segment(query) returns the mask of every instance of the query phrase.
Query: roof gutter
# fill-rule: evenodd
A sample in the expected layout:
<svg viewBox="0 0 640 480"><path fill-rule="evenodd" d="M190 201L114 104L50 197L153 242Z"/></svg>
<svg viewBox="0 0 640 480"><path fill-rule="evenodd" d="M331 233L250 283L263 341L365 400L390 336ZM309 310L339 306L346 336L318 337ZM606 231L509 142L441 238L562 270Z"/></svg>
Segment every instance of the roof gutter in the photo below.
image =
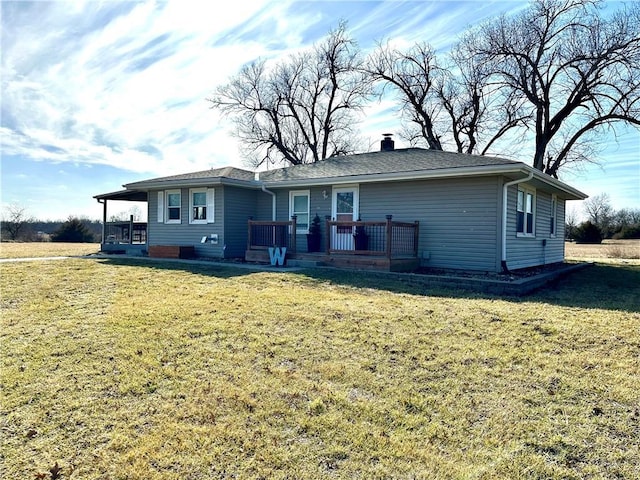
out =
<svg viewBox="0 0 640 480"><path fill-rule="evenodd" d="M526 177L508 182L503 185L502 216L502 232L501 247L502 251L501 260L501 266L504 273L510 273L507 264L507 251L506 247L507 229L507 210L508 206L507 201L509 187L520 183L526 182L532 179L534 175L534 170L530 170L528 175Z"/></svg>
<svg viewBox="0 0 640 480"><path fill-rule="evenodd" d="M254 181L243 180L223 177L209 177L207 178L185 179L162 181L144 181L131 183L123 185L127 190L134 190L147 191L160 188L160 189L190 187L198 187L222 185L237 186L247 188L255 188L256 185Z"/></svg>

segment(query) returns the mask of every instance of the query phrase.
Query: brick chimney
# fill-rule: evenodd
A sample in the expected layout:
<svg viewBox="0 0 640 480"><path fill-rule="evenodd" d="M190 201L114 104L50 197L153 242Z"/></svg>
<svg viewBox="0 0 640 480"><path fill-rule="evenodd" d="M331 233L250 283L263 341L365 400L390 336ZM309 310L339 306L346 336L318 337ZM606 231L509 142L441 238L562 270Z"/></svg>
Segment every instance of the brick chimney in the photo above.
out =
<svg viewBox="0 0 640 480"><path fill-rule="evenodd" d="M383 139L381 142L381 151L393 151L394 149L394 142L391 138L393 134L389 133L383 133Z"/></svg>

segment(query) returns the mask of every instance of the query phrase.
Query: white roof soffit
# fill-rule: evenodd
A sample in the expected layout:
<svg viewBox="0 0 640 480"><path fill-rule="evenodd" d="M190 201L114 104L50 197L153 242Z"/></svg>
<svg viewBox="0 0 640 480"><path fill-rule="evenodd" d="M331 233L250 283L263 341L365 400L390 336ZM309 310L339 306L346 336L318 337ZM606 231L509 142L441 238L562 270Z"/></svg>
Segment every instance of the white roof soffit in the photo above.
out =
<svg viewBox="0 0 640 480"><path fill-rule="evenodd" d="M559 191L563 192L569 196L574 198L569 199L583 200L589 197L588 195L580 191L561 181L541 172L538 170L528 166L526 167L534 171L534 179L542 182L546 184Z"/></svg>

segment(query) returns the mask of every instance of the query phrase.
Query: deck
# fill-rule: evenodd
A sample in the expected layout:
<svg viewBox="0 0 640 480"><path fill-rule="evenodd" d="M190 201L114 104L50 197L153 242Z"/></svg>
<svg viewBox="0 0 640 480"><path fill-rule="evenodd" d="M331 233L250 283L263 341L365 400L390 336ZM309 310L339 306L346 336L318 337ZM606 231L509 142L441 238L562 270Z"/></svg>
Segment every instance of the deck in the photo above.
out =
<svg viewBox="0 0 640 480"><path fill-rule="evenodd" d="M395 222L390 215L381 221L364 221L338 222L326 217L324 232L324 248L317 252L310 252L305 248L299 248L296 237L296 218L292 217L292 221L266 222L258 222L250 220L248 226L248 248L245 253L245 261L264 263L271 263L268 251L270 247L287 247L286 264L298 266L329 266L362 270L405 271L415 270L419 266L418 245L419 222Z"/></svg>

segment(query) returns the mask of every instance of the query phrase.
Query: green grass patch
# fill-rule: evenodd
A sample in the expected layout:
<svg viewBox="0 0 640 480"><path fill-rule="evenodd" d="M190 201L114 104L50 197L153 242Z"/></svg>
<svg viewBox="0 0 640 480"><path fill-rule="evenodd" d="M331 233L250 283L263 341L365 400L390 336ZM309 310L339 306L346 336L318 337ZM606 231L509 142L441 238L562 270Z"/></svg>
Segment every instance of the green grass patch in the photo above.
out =
<svg viewBox="0 0 640 480"><path fill-rule="evenodd" d="M640 473L640 304L640 266L597 265L579 272L532 297L513 299L443 291L351 273L326 272L273 273L207 266L122 261L69 259L64 261L0 264L2 293L0 439L3 478L34 478L58 464L63 478L102 479L316 478L391 478L526 479L637 478Z"/></svg>
<svg viewBox="0 0 640 480"><path fill-rule="evenodd" d="M79 256L97 253L100 251L100 244L93 243L75 243L53 242L0 242L0 258L34 258L64 256Z"/></svg>

